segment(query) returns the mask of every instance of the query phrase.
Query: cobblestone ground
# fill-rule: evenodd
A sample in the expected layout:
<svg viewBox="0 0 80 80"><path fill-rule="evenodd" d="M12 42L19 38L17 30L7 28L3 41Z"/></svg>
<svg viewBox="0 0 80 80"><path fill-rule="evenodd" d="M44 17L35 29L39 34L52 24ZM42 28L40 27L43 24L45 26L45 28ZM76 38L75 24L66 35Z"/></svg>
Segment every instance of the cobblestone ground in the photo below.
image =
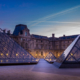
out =
<svg viewBox="0 0 80 80"><path fill-rule="evenodd" d="M50 64L44 60L42 58L37 65L23 65L9 66L0 66L0 80L80 80L80 69L79 68L77 69L58 69L58 68L53 65L55 64Z"/></svg>

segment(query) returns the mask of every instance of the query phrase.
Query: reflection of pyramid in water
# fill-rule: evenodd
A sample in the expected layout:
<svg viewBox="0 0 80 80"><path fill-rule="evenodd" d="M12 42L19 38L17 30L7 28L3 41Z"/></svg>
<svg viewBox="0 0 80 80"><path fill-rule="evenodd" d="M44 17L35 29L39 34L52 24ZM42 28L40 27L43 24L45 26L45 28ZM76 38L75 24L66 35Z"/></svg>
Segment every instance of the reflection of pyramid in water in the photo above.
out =
<svg viewBox="0 0 80 80"><path fill-rule="evenodd" d="M49 62L53 62L57 59L56 58L51 52L45 57L45 61L46 60Z"/></svg>
<svg viewBox="0 0 80 80"><path fill-rule="evenodd" d="M67 68L75 67L73 68L79 67L80 69L80 34L69 46L63 53L56 61L54 64L58 66L60 68L64 68L69 67Z"/></svg>
<svg viewBox="0 0 80 80"><path fill-rule="evenodd" d="M1 33L0 31L0 64L3 63L32 63L37 62L37 59L36 59L25 50L12 39L7 35L5 33Z"/></svg>

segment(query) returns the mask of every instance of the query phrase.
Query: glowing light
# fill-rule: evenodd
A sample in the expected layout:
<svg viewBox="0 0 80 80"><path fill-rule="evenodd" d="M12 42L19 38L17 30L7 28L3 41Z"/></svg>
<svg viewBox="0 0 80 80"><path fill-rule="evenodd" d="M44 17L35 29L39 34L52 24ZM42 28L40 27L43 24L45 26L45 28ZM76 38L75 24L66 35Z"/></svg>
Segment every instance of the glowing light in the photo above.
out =
<svg viewBox="0 0 80 80"><path fill-rule="evenodd" d="M8 53L5 55L8 56Z"/></svg>
<svg viewBox="0 0 80 80"><path fill-rule="evenodd" d="M15 55L18 56L18 54Z"/></svg>
<svg viewBox="0 0 80 80"><path fill-rule="evenodd" d="M24 55L24 54L23 53L23 55Z"/></svg>
<svg viewBox="0 0 80 80"><path fill-rule="evenodd" d="M58 54L58 58L60 56L59 52Z"/></svg>
<svg viewBox="0 0 80 80"><path fill-rule="evenodd" d="M1 53L1 56L3 56L3 53Z"/></svg>
<svg viewBox="0 0 80 80"><path fill-rule="evenodd" d="M18 60L15 61L18 62Z"/></svg>
<svg viewBox="0 0 80 80"><path fill-rule="evenodd" d="M1 64L3 61L4 60L1 60Z"/></svg>
<svg viewBox="0 0 80 80"><path fill-rule="evenodd" d="M38 55L41 56L41 54Z"/></svg>
<svg viewBox="0 0 80 80"><path fill-rule="evenodd" d="M51 62L51 59L50 60Z"/></svg>
<svg viewBox="0 0 80 80"><path fill-rule="evenodd" d="M5 61L8 62L8 60Z"/></svg>
<svg viewBox="0 0 80 80"><path fill-rule="evenodd" d="M36 55L37 57L37 54Z"/></svg>
<svg viewBox="0 0 80 80"><path fill-rule="evenodd" d="M39 61L39 59L36 59L36 61Z"/></svg>
<svg viewBox="0 0 80 80"><path fill-rule="evenodd" d="M73 55L71 52L71 57Z"/></svg>

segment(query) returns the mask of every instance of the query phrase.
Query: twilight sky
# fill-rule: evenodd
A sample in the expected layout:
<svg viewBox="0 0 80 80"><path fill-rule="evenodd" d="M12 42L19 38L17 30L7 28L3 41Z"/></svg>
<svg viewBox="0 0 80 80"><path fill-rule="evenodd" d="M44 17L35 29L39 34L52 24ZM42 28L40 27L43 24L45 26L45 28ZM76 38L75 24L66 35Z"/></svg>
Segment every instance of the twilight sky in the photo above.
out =
<svg viewBox="0 0 80 80"><path fill-rule="evenodd" d="M80 34L80 0L0 0L0 28L9 30L10 29L12 33L15 27L15 25L20 24L26 24L29 29L30 29L30 33L33 34L37 34L47 36L49 37L52 36L52 32L53 34L54 32L56 37L63 36L63 34L68 35Z"/></svg>

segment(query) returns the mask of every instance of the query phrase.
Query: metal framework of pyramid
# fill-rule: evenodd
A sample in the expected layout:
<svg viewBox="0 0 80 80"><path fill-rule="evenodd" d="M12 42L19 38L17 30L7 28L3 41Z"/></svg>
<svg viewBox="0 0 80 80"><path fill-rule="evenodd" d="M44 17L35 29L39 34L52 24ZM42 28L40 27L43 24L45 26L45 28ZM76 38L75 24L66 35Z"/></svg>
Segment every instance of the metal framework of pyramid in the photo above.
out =
<svg viewBox="0 0 80 80"><path fill-rule="evenodd" d="M53 62L57 59L56 58L51 52L45 57L45 61L46 60L49 62Z"/></svg>
<svg viewBox="0 0 80 80"><path fill-rule="evenodd" d="M1 32L0 33L0 64L7 64L11 63L9 64L14 63L37 63L38 61L39 60L35 58L24 49L11 38L6 34Z"/></svg>
<svg viewBox="0 0 80 80"><path fill-rule="evenodd" d="M80 68L80 35L78 36L77 37L69 46L63 53L56 61L54 64L55 65L59 67L60 68Z"/></svg>

